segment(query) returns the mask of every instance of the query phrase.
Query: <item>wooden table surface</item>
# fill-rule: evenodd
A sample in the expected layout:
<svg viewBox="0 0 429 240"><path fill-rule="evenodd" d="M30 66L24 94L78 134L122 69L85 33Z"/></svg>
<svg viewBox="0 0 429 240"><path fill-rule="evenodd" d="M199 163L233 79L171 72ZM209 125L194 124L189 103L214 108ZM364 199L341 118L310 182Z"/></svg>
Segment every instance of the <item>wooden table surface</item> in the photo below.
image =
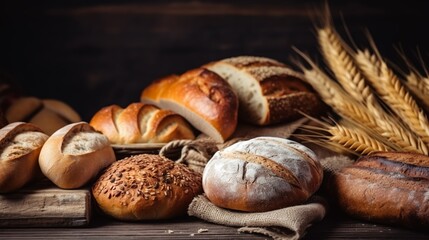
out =
<svg viewBox="0 0 429 240"><path fill-rule="evenodd" d="M94 214L93 218L89 226L85 227L69 228L0 228L0 239L111 239L270 239L264 235L238 233L236 227L230 227L209 223L193 217L188 217L172 221L148 222L122 222L114 220L99 214ZM429 239L429 232L410 230L388 226L379 225L352 219L337 212L330 212L324 220L313 225L309 229L304 239Z"/></svg>

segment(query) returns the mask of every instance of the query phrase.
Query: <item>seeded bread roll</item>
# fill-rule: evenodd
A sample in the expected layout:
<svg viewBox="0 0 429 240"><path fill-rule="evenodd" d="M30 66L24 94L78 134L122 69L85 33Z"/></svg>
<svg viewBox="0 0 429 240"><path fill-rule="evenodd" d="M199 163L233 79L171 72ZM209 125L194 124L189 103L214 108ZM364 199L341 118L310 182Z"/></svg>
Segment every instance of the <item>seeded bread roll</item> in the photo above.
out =
<svg viewBox="0 0 429 240"><path fill-rule="evenodd" d="M13 122L20 121L32 123L41 128L46 134L51 135L52 133L68 124L81 121L81 119L77 112L65 103L57 100L49 99L44 99L44 100L33 97L23 97L15 100L6 111L6 117L9 122Z"/></svg>
<svg viewBox="0 0 429 240"><path fill-rule="evenodd" d="M79 122L77 123L69 124L52 134L41 149L39 160L40 167L44 175L60 188L69 189L75 189L83 186L95 178L100 171L108 166L116 160L114 152L107 137L97 132L86 122Z"/></svg>
<svg viewBox="0 0 429 240"><path fill-rule="evenodd" d="M314 152L303 145L287 139L274 137L258 137L246 141L238 142L217 152L206 165L203 174L203 189L208 199L214 204L220 207L249 212L260 212L273 210L303 203L320 187L323 176L323 170Z"/></svg>
<svg viewBox="0 0 429 240"><path fill-rule="evenodd" d="M317 114L321 106L321 102L309 85L303 81L303 76L277 61L272 59L260 57L246 56L240 56L221 60L205 65L206 68L218 74L226 80L231 86L239 99L239 116L242 120L259 125L267 125L282 122L292 121L303 116L299 111L311 115Z"/></svg>
<svg viewBox="0 0 429 240"><path fill-rule="evenodd" d="M238 103L238 99L228 83L216 73L206 69L198 68L187 72L179 76L172 75L154 82L143 90L141 96L141 102L153 104L164 109L169 109L181 115L191 123L197 129L219 142L223 142L231 136L237 125Z"/></svg>
<svg viewBox="0 0 429 240"><path fill-rule="evenodd" d="M32 124L21 122L16 122L8 125L1 129L0 130L0 192L2 193L14 191L22 187L30 181L40 170L38 164L38 159L40 151L48 136L38 127Z"/></svg>
<svg viewBox="0 0 429 240"><path fill-rule="evenodd" d="M150 104L136 103L132 103L124 109L116 105L107 106L103 108L94 115L90 122L90 125L108 137L111 143L116 144L147 143L165 143L179 139L195 139L192 128L183 117L171 111L158 108Z"/></svg>
<svg viewBox="0 0 429 240"><path fill-rule="evenodd" d="M359 158L354 165L343 168L329 179L329 189L332 196L338 203L341 208L347 213L355 217L369 221L387 224L398 225L413 228L427 229L429 226L429 156L414 153L396 152L378 152Z"/></svg>
<svg viewBox="0 0 429 240"><path fill-rule="evenodd" d="M172 161L158 155L142 154L133 156L118 161L112 164L99 178L94 184L92 188L93 195L98 205L103 212L120 220L129 220L133 221L142 220L167 219L186 214L189 205L193 198L202 192L201 181L201 175L180 164L176 164Z"/></svg>

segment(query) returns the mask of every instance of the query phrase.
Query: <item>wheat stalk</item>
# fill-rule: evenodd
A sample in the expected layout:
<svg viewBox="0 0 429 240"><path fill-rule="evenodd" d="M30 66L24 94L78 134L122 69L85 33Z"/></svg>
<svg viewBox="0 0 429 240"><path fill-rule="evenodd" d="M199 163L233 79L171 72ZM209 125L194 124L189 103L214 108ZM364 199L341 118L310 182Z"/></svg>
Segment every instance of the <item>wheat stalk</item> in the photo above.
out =
<svg viewBox="0 0 429 240"><path fill-rule="evenodd" d="M328 129L332 136L330 140L356 152L363 154L368 154L372 152L379 151L390 151L394 150L369 135L364 131L358 128L351 129L341 125L337 125L333 126Z"/></svg>
<svg viewBox="0 0 429 240"><path fill-rule="evenodd" d="M359 66L378 93L379 95L398 116L400 116L410 129L423 140L427 147L429 144L429 123L426 117L415 101L402 85L399 79L381 58L379 55L371 54L367 49L363 51L358 50L355 56L355 59Z"/></svg>

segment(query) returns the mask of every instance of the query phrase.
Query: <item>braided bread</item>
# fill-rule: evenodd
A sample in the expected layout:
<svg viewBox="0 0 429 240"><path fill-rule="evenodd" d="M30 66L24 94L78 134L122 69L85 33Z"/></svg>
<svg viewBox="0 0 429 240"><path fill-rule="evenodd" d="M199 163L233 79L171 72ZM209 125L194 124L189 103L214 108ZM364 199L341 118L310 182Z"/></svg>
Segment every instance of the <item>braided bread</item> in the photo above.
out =
<svg viewBox="0 0 429 240"><path fill-rule="evenodd" d="M195 137L191 127L183 117L171 111L158 108L150 104L136 103L132 103L124 109L116 105L107 106L98 111L91 120L90 124L93 128L107 136L111 143L116 144L147 143L165 143L177 139L194 139Z"/></svg>

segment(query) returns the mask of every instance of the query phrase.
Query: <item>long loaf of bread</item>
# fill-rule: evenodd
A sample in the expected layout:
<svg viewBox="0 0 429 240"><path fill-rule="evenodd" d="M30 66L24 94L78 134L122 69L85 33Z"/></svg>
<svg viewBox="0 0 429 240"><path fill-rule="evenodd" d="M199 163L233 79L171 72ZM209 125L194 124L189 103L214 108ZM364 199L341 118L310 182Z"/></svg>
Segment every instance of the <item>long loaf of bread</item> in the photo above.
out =
<svg viewBox="0 0 429 240"><path fill-rule="evenodd" d="M346 213L359 218L380 223L398 225L413 228L427 228L429 225L429 156L412 153L396 152L378 152L361 158L354 164L342 169L331 177L329 183L329 190L333 198L337 200L340 206Z"/></svg>

